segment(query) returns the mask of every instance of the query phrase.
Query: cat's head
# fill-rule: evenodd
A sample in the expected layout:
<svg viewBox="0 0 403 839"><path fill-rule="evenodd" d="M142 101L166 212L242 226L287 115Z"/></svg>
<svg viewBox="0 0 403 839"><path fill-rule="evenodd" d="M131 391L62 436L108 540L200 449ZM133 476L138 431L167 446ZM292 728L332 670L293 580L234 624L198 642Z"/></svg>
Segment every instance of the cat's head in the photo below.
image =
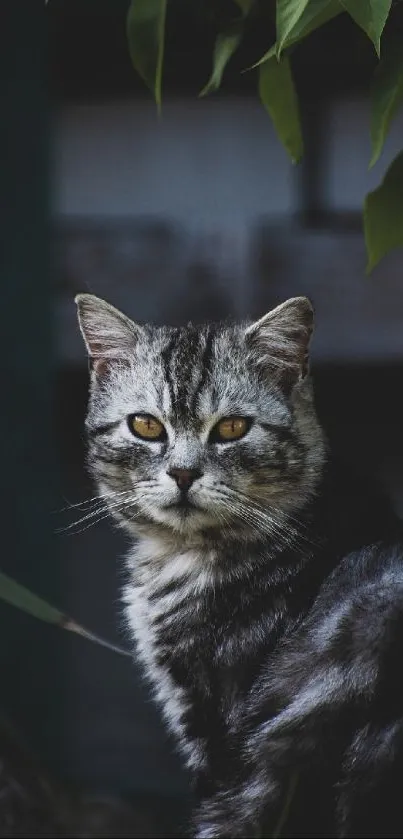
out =
<svg viewBox="0 0 403 839"><path fill-rule="evenodd" d="M179 534L183 539L210 534L237 534L246 538L274 535L286 517L298 511L315 492L324 461L324 438L316 416L308 370L308 349L313 326L313 310L307 298L292 298L252 324L189 326L178 329L138 325L101 299L85 294L76 297L80 325L90 359L91 381L87 423L90 467L114 517L129 530L160 527L161 531Z"/></svg>

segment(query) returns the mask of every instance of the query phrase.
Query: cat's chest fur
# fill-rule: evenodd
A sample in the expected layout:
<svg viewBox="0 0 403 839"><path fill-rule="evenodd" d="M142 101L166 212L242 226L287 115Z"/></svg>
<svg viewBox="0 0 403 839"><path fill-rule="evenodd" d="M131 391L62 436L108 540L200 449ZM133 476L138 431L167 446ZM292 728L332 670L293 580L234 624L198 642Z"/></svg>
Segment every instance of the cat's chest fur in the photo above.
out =
<svg viewBox="0 0 403 839"><path fill-rule="evenodd" d="M256 676L263 653L267 653L271 632L284 618L285 609L281 599L269 598L266 590L256 597L255 609L251 608L251 592L247 604L243 602L242 582L238 593L221 584L216 572L217 556L209 550L186 549L174 551L157 540L143 539L133 547L128 558L130 578L124 593L127 617L136 642L137 653L171 730L176 737L189 767L194 770L201 770L207 758L211 761L212 741L221 745L242 712L242 695Z"/></svg>
<svg viewBox="0 0 403 839"><path fill-rule="evenodd" d="M167 723L179 744L189 767L195 770L200 769L204 761L204 745L200 739L189 735L186 717L191 709L191 695L184 679L178 678L177 668L188 661L194 641L191 625L202 606L203 590L208 583L208 574L201 566L202 557L195 550L174 551L171 545L165 545L159 541L147 538L138 541L129 553L128 562L130 577L124 593L127 617L135 639L137 655L153 688L154 694L161 707Z"/></svg>

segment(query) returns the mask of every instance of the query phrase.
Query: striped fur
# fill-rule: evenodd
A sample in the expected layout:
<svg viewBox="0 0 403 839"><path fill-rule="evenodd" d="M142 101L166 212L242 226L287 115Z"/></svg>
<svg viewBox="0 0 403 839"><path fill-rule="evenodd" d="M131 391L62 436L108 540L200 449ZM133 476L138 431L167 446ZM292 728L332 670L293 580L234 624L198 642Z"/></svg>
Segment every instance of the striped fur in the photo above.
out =
<svg viewBox="0 0 403 839"><path fill-rule="evenodd" d="M99 299L84 294L78 297L79 320L91 361L91 388L87 423L90 468L106 508L132 538L123 600L138 654L167 722L190 769L200 801L193 830L198 837L250 836L263 822L273 829L291 772L296 768L301 778L289 835L308 835L311 830L342 836L359 835L361 817L353 791L364 799L371 785L378 785L377 765L391 753L401 760L403 705L388 711L380 703L382 660L393 646L390 627L403 621L403 552L401 546L379 547L374 541L389 538L397 525L379 500L340 473L330 457L316 413L308 367L308 349L312 326L312 309L305 297L288 301L254 324L212 325L175 329L136 325ZM133 437L127 417L140 413L150 414L164 425L167 437L157 442ZM247 416L250 428L240 440L219 444L210 433L222 416ZM180 504L183 495L169 472L174 468L198 471L187 497L192 506ZM363 785L356 766L362 764L366 781ZM397 695L399 689L388 672L391 690ZM393 800L388 809L396 816Z"/></svg>

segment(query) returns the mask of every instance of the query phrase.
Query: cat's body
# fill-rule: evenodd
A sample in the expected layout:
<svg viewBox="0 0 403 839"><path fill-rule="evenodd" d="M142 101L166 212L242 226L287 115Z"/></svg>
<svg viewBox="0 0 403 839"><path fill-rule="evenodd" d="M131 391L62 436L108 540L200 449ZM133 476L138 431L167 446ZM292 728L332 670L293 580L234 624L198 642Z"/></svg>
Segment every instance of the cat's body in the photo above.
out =
<svg viewBox="0 0 403 839"><path fill-rule="evenodd" d="M193 774L201 806L194 820L197 837L250 836L264 822L272 833L282 812L289 783L297 782L288 816L283 815L283 835L368 835L403 835L395 773L403 762L403 690L396 662L403 659L403 547L394 541L396 522L360 483L354 484L331 461L315 411L306 365L312 310L305 299L290 301L251 327L160 330L138 327L97 299L83 295L79 300L81 325L92 360L93 382L88 422L91 467L110 511L133 536L124 598L138 653L168 723Z"/></svg>

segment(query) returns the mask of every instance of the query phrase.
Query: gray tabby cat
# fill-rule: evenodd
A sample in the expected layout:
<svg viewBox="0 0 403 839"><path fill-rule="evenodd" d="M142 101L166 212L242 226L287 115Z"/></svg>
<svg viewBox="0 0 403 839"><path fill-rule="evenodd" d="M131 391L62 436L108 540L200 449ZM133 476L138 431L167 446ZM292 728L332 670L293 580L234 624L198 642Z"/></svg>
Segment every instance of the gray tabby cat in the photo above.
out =
<svg viewBox="0 0 403 839"><path fill-rule="evenodd" d="M299 777L283 826L287 836L402 835L403 824L396 778L402 767L403 693L395 666L403 649L403 632L392 633L392 628L403 629L403 550L392 537L399 527L383 503L333 464L316 412L308 369L308 353L313 324L313 310L307 298L292 298L253 324L191 326L178 329L137 325L110 305L90 295L77 296L80 325L90 358L91 382L88 416L89 465L107 510L132 537L124 599L137 650L167 722L191 771L199 803L193 824L196 837L250 836L265 825L272 831L283 809L290 778Z"/></svg>

